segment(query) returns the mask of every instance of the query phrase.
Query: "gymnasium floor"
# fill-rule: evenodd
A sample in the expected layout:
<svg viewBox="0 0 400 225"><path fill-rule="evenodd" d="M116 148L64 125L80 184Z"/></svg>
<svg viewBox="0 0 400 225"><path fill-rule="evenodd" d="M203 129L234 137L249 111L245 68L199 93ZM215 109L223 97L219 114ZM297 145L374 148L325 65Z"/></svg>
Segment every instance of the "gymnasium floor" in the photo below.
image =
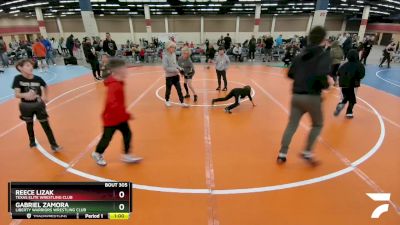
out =
<svg viewBox="0 0 400 225"><path fill-rule="evenodd" d="M51 68L49 73L41 75L51 83L50 90L51 100L48 105L50 120L57 139L65 149L58 153L52 153L40 126L36 124L36 133L39 145L37 149L29 149L24 124L19 120L18 101L11 96L10 84L15 73L12 69L0 76L0 150L2 157L0 165L2 172L0 179L0 224L55 224L54 221L31 221L11 220L6 212L7 202L7 181L102 181L109 180L130 181L135 184L133 200L134 208L133 217L128 221L113 222L121 224L156 225L199 225L203 224L216 225L321 225L380 224L389 225L400 224L400 158L398 153L400 142L400 89L399 66L388 70L369 65L363 85L358 91L358 103L355 108L355 119L346 120L343 114L335 119L332 114L339 97L338 89L331 89L324 93L324 106L325 126L315 149L316 156L322 163L318 168L310 168L297 155L301 152L310 122L306 117L292 141L287 164L280 166L275 162L282 134L287 122L291 83L285 76L285 69L260 65L232 65L228 72L229 89L247 84L253 86L256 108L246 101L230 115L224 113L222 106L209 107L211 99L224 94L216 92L215 70L206 70L204 65L197 65L194 84L199 93L199 103L187 109L176 106L167 109L159 96L164 96L164 76L161 66L147 66L131 68L131 73L126 82L127 105L135 117L130 123L134 133L134 153L144 157L144 161L137 165L126 165L119 160L121 149L121 137L118 133L104 156L109 163L105 168L97 166L90 156L102 130L100 116L103 106L104 88L102 82L94 82L89 70L79 66L59 66ZM372 201L365 193L391 193L390 210L378 219L370 219L372 211L382 203ZM111 221L57 221L57 225L68 224L111 224ZM177 101L176 92L172 91L172 100Z"/></svg>

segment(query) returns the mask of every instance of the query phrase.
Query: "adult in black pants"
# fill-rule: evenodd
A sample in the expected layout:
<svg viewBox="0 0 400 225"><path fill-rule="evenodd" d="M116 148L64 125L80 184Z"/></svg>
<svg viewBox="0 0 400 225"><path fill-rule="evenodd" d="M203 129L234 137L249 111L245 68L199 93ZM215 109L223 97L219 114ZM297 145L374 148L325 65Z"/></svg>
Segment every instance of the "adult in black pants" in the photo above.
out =
<svg viewBox="0 0 400 225"><path fill-rule="evenodd" d="M235 99L235 103L232 104L225 108L225 112L230 113L232 112L230 111L240 105L240 100L244 98L248 97L252 103L254 107L255 105L251 96L251 87L247 85L242 88L235 88L230 91L226 96L226 97L214 99L212 101L212 105L214 105L216 101L217 102L226 101L234 97Z"/></svg>
<svg viewBox="0 0 400 225"><path fill-rule="evenodd" d="M178 66L175 53L176 48L176 44L174 42L170 41L166 46L166 51L163 56L162 62L164 70L165 70L166 82L165 103L167 107L171 107L170 99L171 89L173 85L177 91L178 97L179 95L180 105L183 107L189 107L189 105L185 103L184 102L184 96L183 96L181 87L180 82L180 71L183 69Z"/></svg>
<svg viewBox="0 0 400 225"><path fill-rule="evenodd" d="M254 61L255 57L256 45L256 40L253 34L252 37L249 42L249 59L250 61Z"/></svg>
<svg viewBox="0 0 400 225"><path fill-rule="evenodd" d="M101 78L100 70L100 66L95 50L92 46L89 37L85 37L84 39L83 48L84 54L87 62L91 65L93 77L97 80L100 80Z"/></svg>
<svg viewBox="0 0 400 225"><path fill-rule="evenodd" d="M73 54L74 41L74 37L72 34L67 38L66 43L66 48L67 48L70 55L71 57L75 56Z"/></svg>
<svg viewBox="0 0 400 225"><path fill-rule="evenodd" d="M224 47L227 52L229 49L230 49L232 41L231 36L230 38L229 33L227 33L227 35L224 39Z"/></svg>
<svg viewBox="0 0 400 225"><path fill-rule="evenodd" d="M390 64L392 55L394 52L396 47L396 43L393 41L384 49L383 54L383 58L379 66L380 67L382 67L386 60L387 62L387 67L390 68Z"/></svg>
<svg viewBox="0 0 400 225"><path fill-rule="evenodd" d="M272 59L272 50L274 42L274 41L271 35L268 35L265 40L265 56L267 61L270 62Z"/></svg>
<svg viewBox="0 0 400 225"><path fill-rule="evenodd" d="M347 54L352 47L352 36L351 38L350 34L346 34L346 38L342 46L344 54L344 57L347 57Z"/></svg>
<svg viewBox="0 0 400 225"><path fill-rule="evenodd" d="M324 51L326 32L324 28L320 26L316 26L310 31L309 38L309 45L298 55L294 59L288 72L288 77L294 80L292 90L293 94L291 102L289 121L282 138L281 146L277 160L279 164L285 163L291 141L293 136L297 129L303 115L307 113L311 116L312 125L305 148L301 156L306 162L313 166L319 165L312 155L313 146L319 135L322 129L323 125L322 104L321 91L329 87L328 78L330 71L331 61L329 52Z"/></svg>
<svg viewBox="0 0 400 225"><path fill-rule="evenodd" d="M361 62L365 65L366 65L366 61L369 55L372 48L373 44L372 38L370 36L366 36L366 38L362 45L363 45L363 50L361 58Z"/></svg>
<svg viewBox="0 0 400 225"><path fill-rule="evenodd" d="M353 118L353 108L356 103L356 97L355 93L356 89L360 86L361 79L363 79L365 75L365 68L359 60L358 52L354 49L349 51L347 58L348 58L348 62L347 62L341 66L338 72L339 78L339 84L341 88L342 94L342 100L338 104L334 113L334 116L338 116L344 107L347 102L349 103L347 108L346 117L350 119Z"/></svg>
<svg viewBox="0 0 400 225"><path fill-rule="evenodd" d="M106 33L106 40L103 41L103 51L110 55L112 57L116 55L117 46L114 40L111 39L111 37L110 33Z"/></svg>
<svg viewBox="0 0 400 225"><path fill-rule="evenodd" d="M58 151L62 149L57 143L54 137L52 130L48 121L48 115L46 110L47 94L47 85L45 81L40 77L33 75L33 69L34 63L29 59L21 59L16 65L16 69L22 74L16 76L13 82L12 87L15 91L15 96L21 100L19 107L21 115L20 117L24 122L25 120L31 148L36 147L36 144L34 132L34 115L40 123L48 139L50 144L53 151Z"/></svg>

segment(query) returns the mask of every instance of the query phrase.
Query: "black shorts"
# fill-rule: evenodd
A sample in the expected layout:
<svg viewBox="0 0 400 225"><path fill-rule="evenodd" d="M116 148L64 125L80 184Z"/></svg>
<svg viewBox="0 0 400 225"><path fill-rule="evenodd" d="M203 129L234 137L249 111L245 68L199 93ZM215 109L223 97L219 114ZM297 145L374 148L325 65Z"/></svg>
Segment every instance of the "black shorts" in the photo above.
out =
<svg viewBox="0 0 400 225"><path fill-rule="evenodd" d="M48 117L49 117L46 110L46 106L44 102L43 101L37 102L21 102L19 106L21 115L20 114L20 119L27 122L33 122L34 117L36 114L36 117L40 122L47 121Z"/></svg>
<svg viewBox="0 0 400 225"><path fill-rule="evenodd" d="M193 74L192 76L184 76L184 79L191 80L193 78Z"/></svg>
<svg viewBox="0 0 400 225"><path fill-rule="evenodd" d="M37 57L37 60L43 60L47 57Z"/></svg>

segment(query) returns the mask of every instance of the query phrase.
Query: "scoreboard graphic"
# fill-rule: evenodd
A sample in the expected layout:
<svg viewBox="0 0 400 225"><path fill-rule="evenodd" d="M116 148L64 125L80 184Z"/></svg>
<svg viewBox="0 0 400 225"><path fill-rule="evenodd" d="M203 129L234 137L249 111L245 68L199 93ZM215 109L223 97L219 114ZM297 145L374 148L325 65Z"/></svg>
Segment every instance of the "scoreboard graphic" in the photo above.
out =
<svg viewBox="0 0 400 225"><path fill-rule="evenodd" d="M9 200L8 205L8 211L13 219L101 219L124 220L129 219L132 209L132 184L128 182L38 182L9 182L8 187Z"/></svg>

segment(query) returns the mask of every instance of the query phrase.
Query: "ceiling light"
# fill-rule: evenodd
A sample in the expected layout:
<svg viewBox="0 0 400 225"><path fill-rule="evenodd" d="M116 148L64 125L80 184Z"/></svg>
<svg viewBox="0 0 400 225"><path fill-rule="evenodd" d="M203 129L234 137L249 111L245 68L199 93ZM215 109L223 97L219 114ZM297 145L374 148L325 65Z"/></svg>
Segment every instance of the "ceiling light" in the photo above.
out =
<svg viewBox="0 0 400 225"><path fill-rule="evenodd" d="M79 2L79 0L60 0L60 3L72 3Z"/></svg>
<svg viewBox="0 0 400 225"><path fill-rule="evenodd" d="M265 3L260 5L264 6L276 6L279 4L275 3Z"/></svg>
<svg viewBox="0 0 400 225"><path fill-rule="evenodd" d="M14 11L10 11L9 14L19 13L21 11L19 10L12 10Z"/></svg>
<svg viewBox="0 0 400 225"><path fill-rule="evenodd" d="M118 7L121 5L117 4L101 4L102 7Z"/></svg>
<svg viewBox="0 0 400 225"><path fill-rule="evenodd" d="M0 5L1 6L3 6L17 3L27 1L25 0L14 0L16 1L7 2Z"/></svg>
<svg viewBox="0 0 400 225"><path fill-rule="evenodd" d="M49 2L40 2L42 3L38 3L26 4L22 5L9 8L13 10L14 9L18 9L23 8L36 6L45 5L49 4Z"/></svg>

